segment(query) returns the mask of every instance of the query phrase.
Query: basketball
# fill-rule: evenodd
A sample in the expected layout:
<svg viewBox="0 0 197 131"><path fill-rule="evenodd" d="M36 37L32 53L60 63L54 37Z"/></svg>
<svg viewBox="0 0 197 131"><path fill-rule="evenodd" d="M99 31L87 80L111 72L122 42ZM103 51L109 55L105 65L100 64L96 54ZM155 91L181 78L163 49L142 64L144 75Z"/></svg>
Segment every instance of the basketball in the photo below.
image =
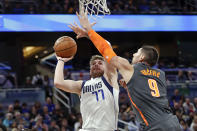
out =
<svg viewBox="0 0 197 131"><path fill-rule="evenodd" d="M54 47L54 50L57 56L64 58L68 58L74 56L76 53L77 49L77 45L74 39L68 36L63 36L59 38L58 38L55 43L53 49Z"/></svg>

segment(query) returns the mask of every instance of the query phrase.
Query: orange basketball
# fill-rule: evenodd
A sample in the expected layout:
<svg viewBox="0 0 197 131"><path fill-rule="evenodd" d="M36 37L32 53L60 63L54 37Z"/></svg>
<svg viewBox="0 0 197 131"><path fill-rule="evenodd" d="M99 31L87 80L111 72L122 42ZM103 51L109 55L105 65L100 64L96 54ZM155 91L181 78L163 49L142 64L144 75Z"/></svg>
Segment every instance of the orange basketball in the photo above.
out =
<svg viewBox="0 0 197 131"><path fill-rule="evenodd" d="M68 58L75 55L77 50L77 45L74 39L68 36L63 36L59 38L58 38L55 43L53 48L54 48L56 55L63 58Z"/></svg>

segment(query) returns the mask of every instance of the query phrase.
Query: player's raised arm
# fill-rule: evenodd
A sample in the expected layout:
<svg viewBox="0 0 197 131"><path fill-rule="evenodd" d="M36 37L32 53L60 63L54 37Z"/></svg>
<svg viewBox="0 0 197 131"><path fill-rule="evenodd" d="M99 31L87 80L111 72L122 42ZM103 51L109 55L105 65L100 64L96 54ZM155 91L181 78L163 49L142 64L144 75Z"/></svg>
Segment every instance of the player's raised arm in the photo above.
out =
<svg viewBox="0 0 197 131"><path fill-rule="evenodd" d="M75 23L73 24L68 25L68 27L72 29L74 33L78 36L76 36L77 39L80 38L84 37L89 38L88 33L85 29L81 28ZM110 79L116 75L117 75L117 71L116 67L106 62L107 71L106 69L105 74L108 76L105 78L109 78ZM105 40L108 44L112 49L110 42L109 42ZM90 26L92 26L96 23L94 23Z"/></svg>
<svg viewBox="0 0 197 131"><path fill-rule="evenodd" d="M128 82L132 76L133 74L133 70L134 70L132 65L127 60L116 55L116 54L106 40L93 30L91 25L88 19L87 14L86 12L82 11L81 11L79 15L77 12L77 15L81 25L83 28L88 34L89 38L102 55L107 61L109 63L118 69L119 71L122 75L126 82Z"/></svg>
<svg viewBox="0 0 197 131"><path fill-rule="evenodd" d="M73 58L65 58L57 57L58 60L55 71L54 82L55 87L63 90L67 92L74 93L78 94L79 95L81 91L82 81L65 80L64 81L64 76L63 72L64 68L64 63L72 59Z"/></svg>

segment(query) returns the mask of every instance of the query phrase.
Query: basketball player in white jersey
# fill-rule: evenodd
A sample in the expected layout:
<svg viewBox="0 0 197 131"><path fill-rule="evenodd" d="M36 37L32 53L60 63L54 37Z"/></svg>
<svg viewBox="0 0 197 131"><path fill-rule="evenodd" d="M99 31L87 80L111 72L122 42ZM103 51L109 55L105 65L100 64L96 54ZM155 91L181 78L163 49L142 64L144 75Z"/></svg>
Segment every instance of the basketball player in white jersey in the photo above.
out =
<svg viewBox="0 0 197 131"><path fill-rule="evenodd" d="M117 80L118 79L118 75L116 70L106 62L105 61L103 57L96 55L91 57L90 64L90 73L91 79L87 81L83 81L81 80L77 81L71 80L64 80L63 69L64 71L64 63L72 59L73 58L65 58L57 57L58 61L56 67L54 79L54 83L56 87L70 93L75 93L79 95L81 103L80 104L80 109L82 116L83 123L82 125L82 129L79 131L112 131L117 130L118 116L119 108L118 104L119 92L119 88Z"/></svg>

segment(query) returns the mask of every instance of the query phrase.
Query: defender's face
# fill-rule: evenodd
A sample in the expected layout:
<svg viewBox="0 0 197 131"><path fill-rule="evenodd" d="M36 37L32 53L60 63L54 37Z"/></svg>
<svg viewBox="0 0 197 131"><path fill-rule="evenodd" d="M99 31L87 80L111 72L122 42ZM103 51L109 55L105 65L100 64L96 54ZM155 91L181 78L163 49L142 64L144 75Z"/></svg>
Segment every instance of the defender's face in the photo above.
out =
<svg viewBox="0 0 197 131"><path fill-rule="evenodd" d="M139 48L137 52L133 54L132 64L135 64L139 62L142 62L144 57L143 58L142 52L142 48L140 48L140 50Z"/></svg>
<svg viewBox="0 0 197 131"><path fill-rule="evenodd" d="M105 62L101 60L95 60L91 63L90 68L90 74L92 78L100 77L103 76L104 72L105 64Z"/></svg>

